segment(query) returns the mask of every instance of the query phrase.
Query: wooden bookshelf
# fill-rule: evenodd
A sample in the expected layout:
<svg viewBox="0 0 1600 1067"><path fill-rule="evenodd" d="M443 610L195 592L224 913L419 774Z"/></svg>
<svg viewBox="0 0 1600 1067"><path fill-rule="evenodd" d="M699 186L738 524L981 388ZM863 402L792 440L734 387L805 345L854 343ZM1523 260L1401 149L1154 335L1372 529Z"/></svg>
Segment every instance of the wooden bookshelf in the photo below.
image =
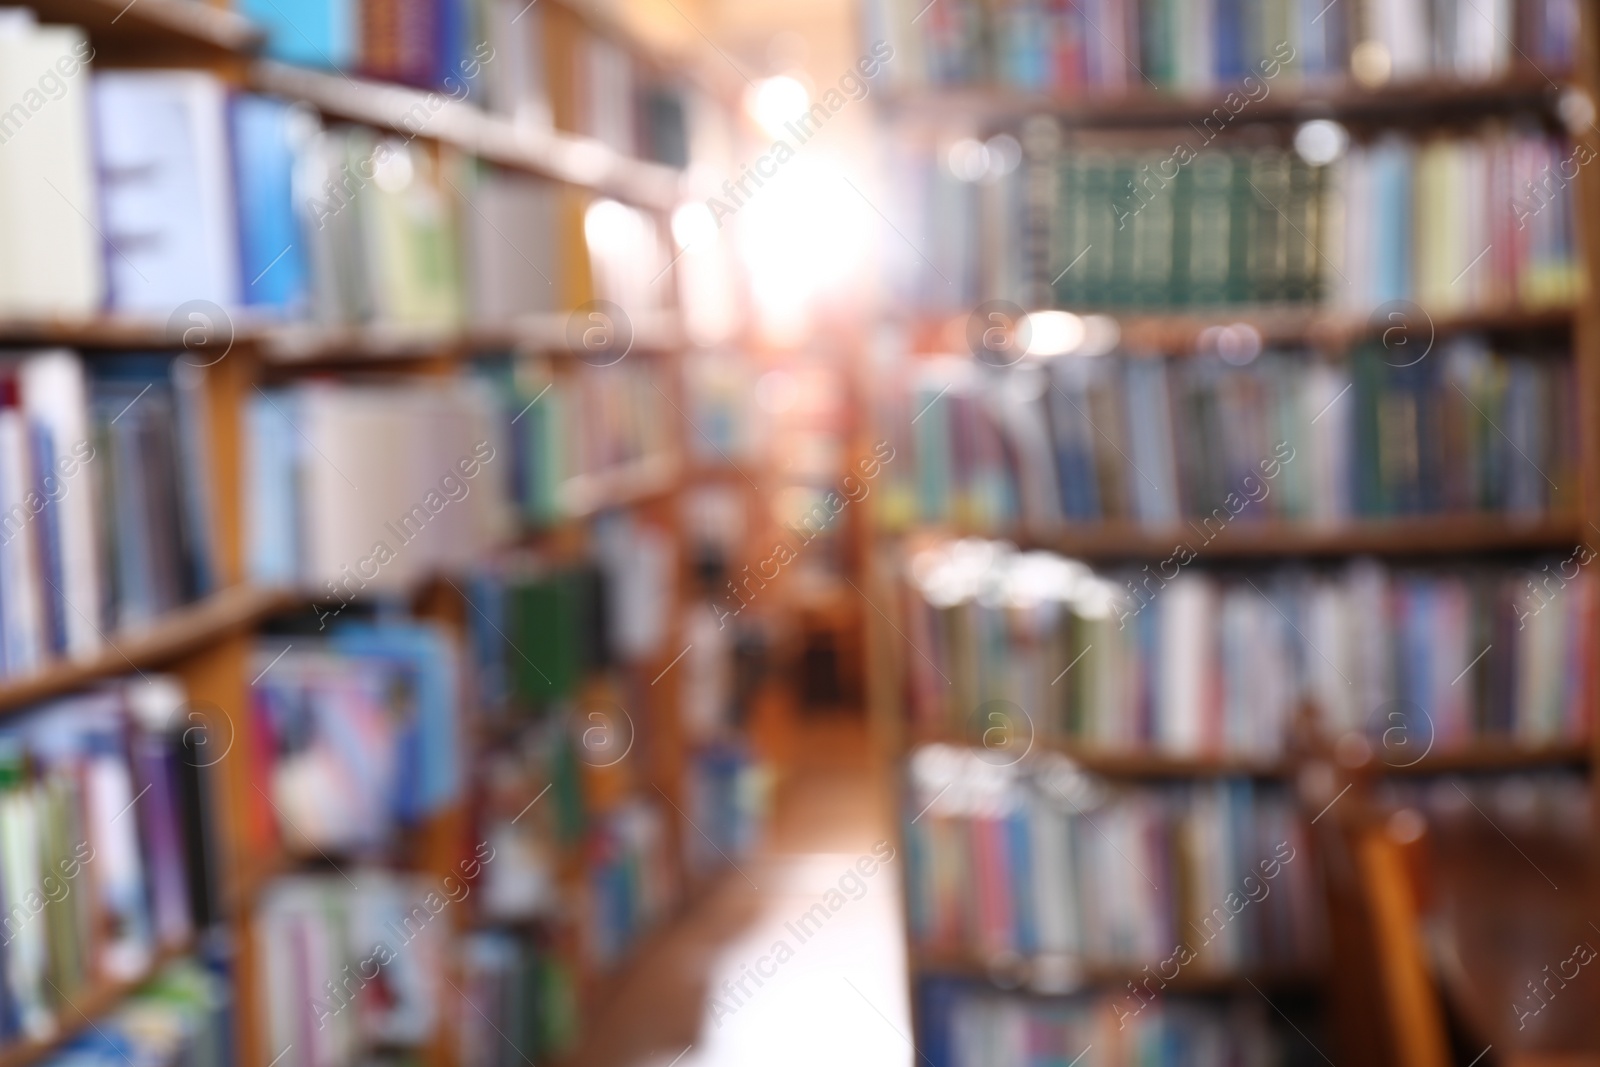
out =
<svg viewBox="0 0 1600 1067"><path fill-rule="evenodd" d="M332 376L370 370L431 381L469 374L468 360L487 353L548 354L558 376L579 370L564 309L494 328L468 320L456 329L422 332L376 327L340 328L264 319L232 307L206 338L187 337L163 319L104 316L0 319L0 346L19 349L61 346L98 354L188 350L191 363L204 364L218 572L227 588L135 631L113 633L93 658L49 665L35 674L0 681L0 712L16 710L116 677L163 669L180 676L190 703L215 709L230 727L249 712L252 659L261 624L271 616L310 608L313 593L260 589L244 581L246 436L239 415L255 388L303 372ZM625 155L594 139L547 128L525 127L444 95L256 58L263 37L250 22L222 6L191 0L25 0L43 20L85 26L96 51L96 66L166 66L206 68L234 86L302 102L332 121L361 123L415 142L425 153L465 155L560 183L556 308L574 307L593 296L580 214L588 198L611 196L653 213L662 233L670 233L667 214L683 201L682 173L670 167ZM238 730L217 767L218 900L230 937L232 1064L269 1067L255 908L260 894L275 877L306 869L305 863L259 845L252 769L261 765L249 730ZM574 555L588 536L587 519L601 511L628 507L670 534L681 532L677 494L688 482L681 443L671 454L578 479L561 488L565 514L549 529L514 534L511 544L534 541L554 556ZM677 739L675 687L663 685L649 694L646 760L631 770L633 794L681 799L685 757ZM404 868L436 880L472 849L474 773L467 771L460 800L432 818L408 843ZM661 361L661 387L683 411L679 369L688 334L676 312L635 316L633 357ZM118 1005L148 974L74 997L75 1015L53 1040L0 1050L0 1067L20 1067L41 1058ZM592 974L581 959L579 1032L595 1025L595 1011L626 977L635 959L661 937L659 932L643 934L605 974ZM462 595L438 580L417 591L413 612L464 641L468 608ZM413 1058L431 1067L452 1067L461 1047L448 1013L434 1040ZM645 682L656 677L682 649L675 601L660 655L626 668ZM569 900L584 891L586 854L564 846L558 874ZM662 804L669 864L684 860L678 815ZM450 914L444 974L455 974L455 934L467 930L465 909ZM624 19L612 16L595 27L638 53ZM469 761L485 751L469 725L461 733ZM645 59L671 76L672 57L655 51ZM591 20L590 5L574 0L575 18ZM689 433L678 413L666 412L672 426ZM676 279L662 276L661 290L672 293Z"/></svg>
<svg viewBox="0 0 1600 1067"><path fill-rule="evenodd" d="M1567 73L1524 67L1498 79L1479 81L1440 78L1400 81L1369 89L1349 80L1320 86L1268 82L1269 95L1247 105L1239 117L1248 122L1298 122L1313 118L1332 118L1386 125L1421 125L1453 117L1533 111L1552 113ZM1036 114L1050 114L1067 126L1095 129L1145 128L1199 123L1222 106L1226 90L1194 94L1144 86L1129 93L1071 95L1022 91L999 87L940 88L886 93L880 103L895 119L951 125L972 124L984 129Z"/></svg>
<svg viewBox="0 0 1600 1067"><path fill-rule="evenodd" d="M908 677L926 666L901 629L906 591L897 577L909 551L932 539L968 536L995 538L1100 564L1158 564L1182 545L1196 553L1192 566L1260 564L1303 559L1333 563L1362 555L1452 567L1472 557L1524 563L1532 553L1567 553L1600 537L1600 309L1590 295L1573 306L1414 308L1407 340L1433 338L1434 349L1454 336L1477 334L1520 345L1528 354L1572 361L1578 402L1577 480L1582 483L1571 512L1523 517L1490 514L1410 516L1320 524L1249 520L1248 511L1208 530L1196 519L1157 530L1132 522L1064 524L1047 529L991 528L973 524L880 525L867 595L878 611L869 614L874 723L891 780L887 803L897 813L904 846L912 747L932 741L978 747L965 738L923 734L907 715ZM1367 88L1348 80L1314 85L1272 81L1268 97L1247 103L1235 122L1256 127L1242 142L1283 144L1298 123L1323 117L1343 122L1361 141L1394 127L1422 140L1435 132L1530 119L1551 131L1562 129L1562 91L1575 85L1593 99L1600 90L1600 19L1593 4L1583 4L1576 71L1540 71L1518 60L1506 76L1477 83L1434 77ZM957 138L1010 133L1027 142L1024 121L1049 116L1072 143L1112 143L1169 147L1221 107L1229 86L1190 94L1143 87L1117 94L1070 95L981 86L874 90L883 126L920 145L946 146ZM1308 349L1333 356L1380 337L1395 321L1311 304L1170 309L1070 307L1070 312L1110 316L1128 355L1190 356L1203 351L1209 329L1239 325L1252 329L1265 349ZM1593 740L1531 745L1508 738L1479 738L1450 749L1440 744L1414 764L1395 766L1371 751L1359 769L1337 764L1363 791L1416 776L1591 771L1600 752L1600 730ZM1110 986L1110 992L1146 976L1137 969L1047 966L1041 970L1031 960L919 951L908 927L910 996L917 1035L944 1020L918 1017L917 983L923 976L952 977L1023 995ZM1151 751L1111 752L1036 737L1033 752L1058 753L1111 783L1172 783L1235 776L1289 784L1325 756L1302 752L1267 764L1234 757L1182 759ZM1169 990L1211 993L1303 992L1325 1008L1334 1031L1360 1027L1330 991L1347 976L1319 966L1295 973L1218 975L1184 970ZM914 356L969 358L967 308L950 315L917 311L885 314ZM1586 167L1573 183L1582 264L1592 287L1600 272L1600 173ZM985 232L973 240L984 267L996 267L998 238ZM1571 138L1600 155L1600 131L1584 127ZM1043 259L1046 238L1030 231L1024 256ZM1043 176L1024 184L1020 197L1035 197ZM984 198L983 213L1000 202ZM1302 806L1304 821L1319 814Z"/></svg>

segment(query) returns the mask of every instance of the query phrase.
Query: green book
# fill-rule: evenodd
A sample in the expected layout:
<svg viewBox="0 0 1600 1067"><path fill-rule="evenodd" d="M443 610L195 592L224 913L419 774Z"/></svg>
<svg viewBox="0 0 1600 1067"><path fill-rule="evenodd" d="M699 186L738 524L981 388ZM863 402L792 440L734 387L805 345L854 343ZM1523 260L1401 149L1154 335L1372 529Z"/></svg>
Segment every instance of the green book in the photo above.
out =
<svg viewBox="0 0 1600 1067"><path fill-rule="evenodd" d="M1232 200L1233 165L1229 156L1219 152L1208 152L1200 155L1191 165L1191 198L1187 232L1185 284L1189 304L1202 307L1220 304L1227 300L1233 227Z"/></svg>

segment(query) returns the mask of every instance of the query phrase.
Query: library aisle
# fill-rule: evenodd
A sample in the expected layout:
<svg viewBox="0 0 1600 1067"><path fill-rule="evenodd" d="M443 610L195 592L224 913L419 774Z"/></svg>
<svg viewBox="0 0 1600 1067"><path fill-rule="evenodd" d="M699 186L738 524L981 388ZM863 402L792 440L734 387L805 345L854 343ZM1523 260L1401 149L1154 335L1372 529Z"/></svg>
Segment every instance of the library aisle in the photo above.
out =
<svg viewBox="0 0 1600 1067"><path fill-rule="evenodd" d="M805 726L807 761L773 810L769 840L760 853L746 860L661 943L642 955L634 978L622 989L599 1027L591 1061L597 1067L661 1067L673 1063L695 1067L730 1067L743 1063L872 1065L899 1062L909 1054L910 1020L905 998L903 929L894 862L877 863L894 834L867 759L868 742L858 722L846 720ZM841 892L849 903L825 919L814 909L829 890Z"/></svg>
<svg viewBox="0 0 1600 1067"><path fill-rule="evenodd" d="M1600 0L0 0L0 1067L1600 1067L1600 300Z"/></svg>

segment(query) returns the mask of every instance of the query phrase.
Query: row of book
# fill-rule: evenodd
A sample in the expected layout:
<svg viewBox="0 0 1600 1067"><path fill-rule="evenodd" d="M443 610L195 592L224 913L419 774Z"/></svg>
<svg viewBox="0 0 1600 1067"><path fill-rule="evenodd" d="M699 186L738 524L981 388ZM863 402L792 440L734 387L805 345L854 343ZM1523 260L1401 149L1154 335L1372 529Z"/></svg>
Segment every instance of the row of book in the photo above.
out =
<svg viewBox="0 0 1600 1067"><path fill-rule="evenodd" d="M266 54L289 63L438 91L454 101L466 101L532 129L557 128L599 140L617 151L681 167L685 165L687 89L674 79L664 78L613 38L593 31L568 9L529 8L509 0L297 0L280 4L267 0L240 0L239 10L266 31Z"/></svg>
<svg viewBox="0 0 1600 1067"><path fill-rule="evenodd" d="M252 919L263 1025L259 1037L262 1063L277 1058L282 1067L354 1067L381 1051L419 1053L435 1035L452 992L442 982L453 926L467 899L467 881L451 876L431 881L427 876L354 866L329 873L291 875L274 880L263 889ZM462 862L481 866L484 860L476 855Z"/></svg>
<svg viewBox="0 0 1600 1067"><path fill-rule="evenodd" d="M645 797L631 797L593 818L585 845L586 891L583 900L582 925L585 956L598 969L610 969L620 962L647 932L664 919L679 896L665 810Z"/></svg>
<svg viewBox="0 0 1600 1067"><path fill-rule="evenodd" d="M678 430L670 396L673 385L660 366L645 358L633 358L608 366L581 365L571 374L558 374L547 362L520 360L487 371L501 400L503 432L511 447L510 473L512 497L525 520L538 525L596 509L613 490L659 488L674 476Z"/></svg>
<svg viewBox="0 0 1600 1067"><path fill-rule="evenodd" d="M1325 82L1352 74L1366 84L1431 77L1482 80L1504 75L1519 66L1534 65L1557 77L1570 67L1579 41L1577 0L1530 0L1482 5L1469 0L1391 0L1328 7L1313 0L1265 0L1257 5L1215 0L1187 4L1142 0L961 0L927 10L913 0L873 0L864 11L867 40L888 40L896 56L887 66L892 83L906 87L986 84L1072 96L1105 96L1148 89L1194 92L1272 83Z"/></svg>
<svg viewBox="0 0 1600 1067"><path fill-rule="evenodd" d="M1330 258L1332 274L1322 276L1336 306L1363 317L1390 301L1410 300L1437 314L1475 313L1498 308L1566 306L1583 292L1573 180L1587 155L1565 139L1511 129L1491 128L1474 137L1441 137L1418 141L1392 136L1354 147L1331 169L1316 250ZM1270 186L1260 185L1262 193L1278 201Z"/></svg>
<svg viewBox="0 0 1600 1067"><path fill-rule="evenodd" d="M923 520L996 530L1017 522L1042 530L1113 521L1176 532L1199 547L1238 526L1276 522L1328 527L1356 520L1428 515L1498 514L1526 518L1567 512L1576 507L1578 441L1572 361L1558 354L1501 354L1477 336L1441 341L1431 354L1419 336L1413 346L1362 343L1341 360L1273 350L1242 367L1215 355L1161 359L1139 356L1068 357L996 374L960 359L908 363L880 391L880 430L915 462L888 468L883 513L892 526Z"/></svg>
<svg viewBox="0 0 1600 1067"><path fill-rule="evenodd" d="M1028 768L992 763L979 751L929 744L912 753L907 808L908 910L913 945L929 960L1036 961L1035 974L1069 988L1098 969L1137 971L1146 965L1168 983L1179 974L1234 973L1251 968L1308 966L1322 950L1317 878L1291 795L1242 780L1113 789L1078 775L1069 764L1053 759Z"/></svg>
<svg viewBox="0 0 1600 1067"><path fill-rule="evenodd" d="M462 943L462 976L460 996L467 1006L456 1014L463 1067L512 1067L529 1062L545 1062L569 1052L577 1035L577 995L571 969L559 956L528 935L502 929L484 929L467 934Z"/></svg>
<svg viewBox="0 0 1600 1067"><path fill-rule="evenodd" d="M88 657L103 647L107 631L136 628L214 589L215 543L210 511L208 458L198 444L207 416L202 369L172 357L119 357L88 364L70 351L54 350L12 356L0 362L0 676L35 671L51 659Z"/></svg>
<svg viewBox="0 0 1600 1067"><path fill-rule="evenodd" d="M1058 303L1070 307L1155 307L1314 302L1324 299L1362 315L1390 300L1415 300L1437 313L1494 306L1556 306L1575 300L1578 271L1571 182L1557 177L1564 160L1575 174L1572 145L1553 137L1496 129L1474 137L1440 137L1419 143L1394 135L1355 148L1329 167L1313 167L1292 150L1276 148L1189 153L1165 144L1139 155L1075 152L1063 167L1050 222L1050 262L1065 265L1083 252L1082 262L1061 274L1053 289ZM1194 138L1182 135L1177 143L1194 148ZM1537 196L1526 191L1551 178Z"/></svg>
<svg viewBox="0 0 1600 1067"><path fill-rule="evenodd" d="M512 531L506 489L511 458L506 455L495 397L481 382L455 378L438 383L343 383L318 380L254 392L245 403L246 465L245 521L249 574L259 584L308 586L334 612L355 598L399 591L440 569L465 567Z"/></svg>
<svg viewBox="0 0 1600 1067"><path fill-rule="evenodd" d="M964 541L930 548L912 561L913 589L905 633L924 654L909 662L910 715L921 730L994 750L994 756L1020 759L1034 739L1073 742L1087 751L1153 751L1177 756L1224 755L1267 760L1283 755L1296 728L1316 728L1329 738L1359 731L1380 747L1379 758L1395 766L1492 738L1532 747L1578 742L1588 736L1596 678L1585 649L1596 633L1599 588L1583 565L1594 553L1549 560L1543 567L1481 566L1450 571L1389 569L1367 560L1324 573L1292 568L1241 573L1153 568L1099 573L1050 553L1022 553L997 542ZM1310 702L1315 720L1301 724L1300 708Z"/></svg>
<svg viewBox="0 0 1600 1067"><path fill-rule="evenodd" d="M1301 1061L1290 1051L1300 1042L1275 1025L1265 1005L1237 998L1226 1001L1166 994L1141 1000L1126 991L1057 999L1010 998L969 982L942 980L925 982L919 996L921 1027L918 1056L931 1067L1130 1067L1272 1067Z"/></svg>
<svg viewBox="0 0 1600 1067"><path fill-rule="evenodd" d="M462 732L461 685L454 643L434 626L393 621L372 624L340 619L318 638L262 638L251 659L251 745L258 778L253 831L259 844L295 855L375 855L394 848L402 837L454 801L461 791Z"/></svg>
<svg viewBox="0 0 1600 1067"><path fill-rule="evenodd" d="M115 1067L128 1064L184 1064L188 1067L223 1067L233 1061L230 1029L231 996L226 978L192 960L176 961L120 1004L111 1014L98 1018L92 1027L40 1062L45 1067Z"/></svg>
<svg viewBox="0 0 1600 1067"><path fill-rule="evenodd" d="M161 953L182 950L196 933L207 901L202 799L194 752L185 750L180 734L196 725L183 716L184 693L174 678L151 676L48 703L9 721L0 733L0 894L5 910L0 926L0 1043L49 1038L72 1015L72 1003L88 991L145 977Z"/></svg>
<svg viewBox="0 0 1600 1067"><path fill-rule="evenodd" d="M9 206L0 209L0 314L85 316L102 310L164 321L174 316L186 337L196 313L212 337L228 336L227 317L243 308L254 318L304 320L326 327L366 326L412 334L475 328L491 329L565 306L591 285L566 276L554 265L561 212L582 207L544 181L453 153L430 151L420 127L406 135L320 121L304 107L266 96L234 92L209 73L181 70L89 72L80 30L24 26L20 68L56 76L55 63L75 64L73 75L58 77L62 95L7 133L0 177ZM647 216L605 200L591 207L601 223L588 227L599 294L642 318L665 307L672 288L655 282L669 262L664 240Z"/></svg>
<svg viewBox="0 0 1600 1067"><path fill-rule="evenodd" d="M1216 146L1220 130L1208 126L1140 139L1141 148L1083 133L1061 156L1043 155L993 182L969 183L917 146L901 146L894 154L897 183L908 192L894 221L911 243L888 254L898 295L916 308L967 312L985 297L1002 297L1035 307L1042 297L1070 309L1161 309L1256 305L1322 306L1364 318L1389 301L1410 300L1436 313L1569 306L1582 289L1575 239L1573 181L1586 156L1562 138L1503 126L1418 140L1390 132L1312 165L1293 148ZM1049 197L1024 193L1030 182L1053 190Z"/></svg>

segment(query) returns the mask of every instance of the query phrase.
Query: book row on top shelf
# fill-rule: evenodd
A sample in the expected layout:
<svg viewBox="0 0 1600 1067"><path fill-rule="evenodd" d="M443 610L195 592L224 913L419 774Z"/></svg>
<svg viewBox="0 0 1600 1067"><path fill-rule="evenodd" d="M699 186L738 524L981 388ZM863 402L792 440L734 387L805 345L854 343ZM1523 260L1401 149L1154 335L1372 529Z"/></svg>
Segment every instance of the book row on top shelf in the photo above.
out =
<svg viewBox="0 0 1600 1067"><path fill-rule="evenodd" d="M870 40L888 40L898 57L889 67L893 87L906 93L933 88L977 86L1037 93L1067 104L1081 98L1112 103L1160 95L1179 96L1237 87L1248 77L1278 79L1293 87L1324 91L1352 84L1369 90L1439 80L1487 82L1517 74L1559 77L1575 65L1579 48L1579 0L1523 0L1485 5L1466 0L1379 0L1328 7L1313 0L1267 0L1257 5L1218 0L1187 4L1115 0L1001 0L997 3L963 0L930 11L911 0L872 0L864 6L864 32Z"/></svg>
<svg viewBox="0 0 1600 1067"><path fill-rule="evenodd" d="M618 347L672 345L679 339L716 342L732 334L727 250L682 219L670 235L660 215L592 194L607 187L605 158L573 155L575 189L526 172L517 159L518 127L468 103L391 88L393 109L343 106L344 79L279 67L269 93L234 92L216 75L196 70L90 70L94 51L77 28L32 25L25 11L12 11L17 28L0 43L19 105L7 113L0 183L8 192L0 212L0 315L19 338L82 335L87 342L148 344L176 333L197 345L226 348L236 337L262 341L265 352L285 357L338 353L347 340L355 350L396 354L519 340L538 347L581 347L588 321L569 321L568 310L607 299ZM673 141L672 164L685 166L689 141L717 118L708 108L660 116L658 137ZM652 210L677 206L676 188L642 200ZM435 140L433 135L459 127L471 135ZM691 235L700 247L678 257ZM309 97L330 121L298 101Z"/></svg>

